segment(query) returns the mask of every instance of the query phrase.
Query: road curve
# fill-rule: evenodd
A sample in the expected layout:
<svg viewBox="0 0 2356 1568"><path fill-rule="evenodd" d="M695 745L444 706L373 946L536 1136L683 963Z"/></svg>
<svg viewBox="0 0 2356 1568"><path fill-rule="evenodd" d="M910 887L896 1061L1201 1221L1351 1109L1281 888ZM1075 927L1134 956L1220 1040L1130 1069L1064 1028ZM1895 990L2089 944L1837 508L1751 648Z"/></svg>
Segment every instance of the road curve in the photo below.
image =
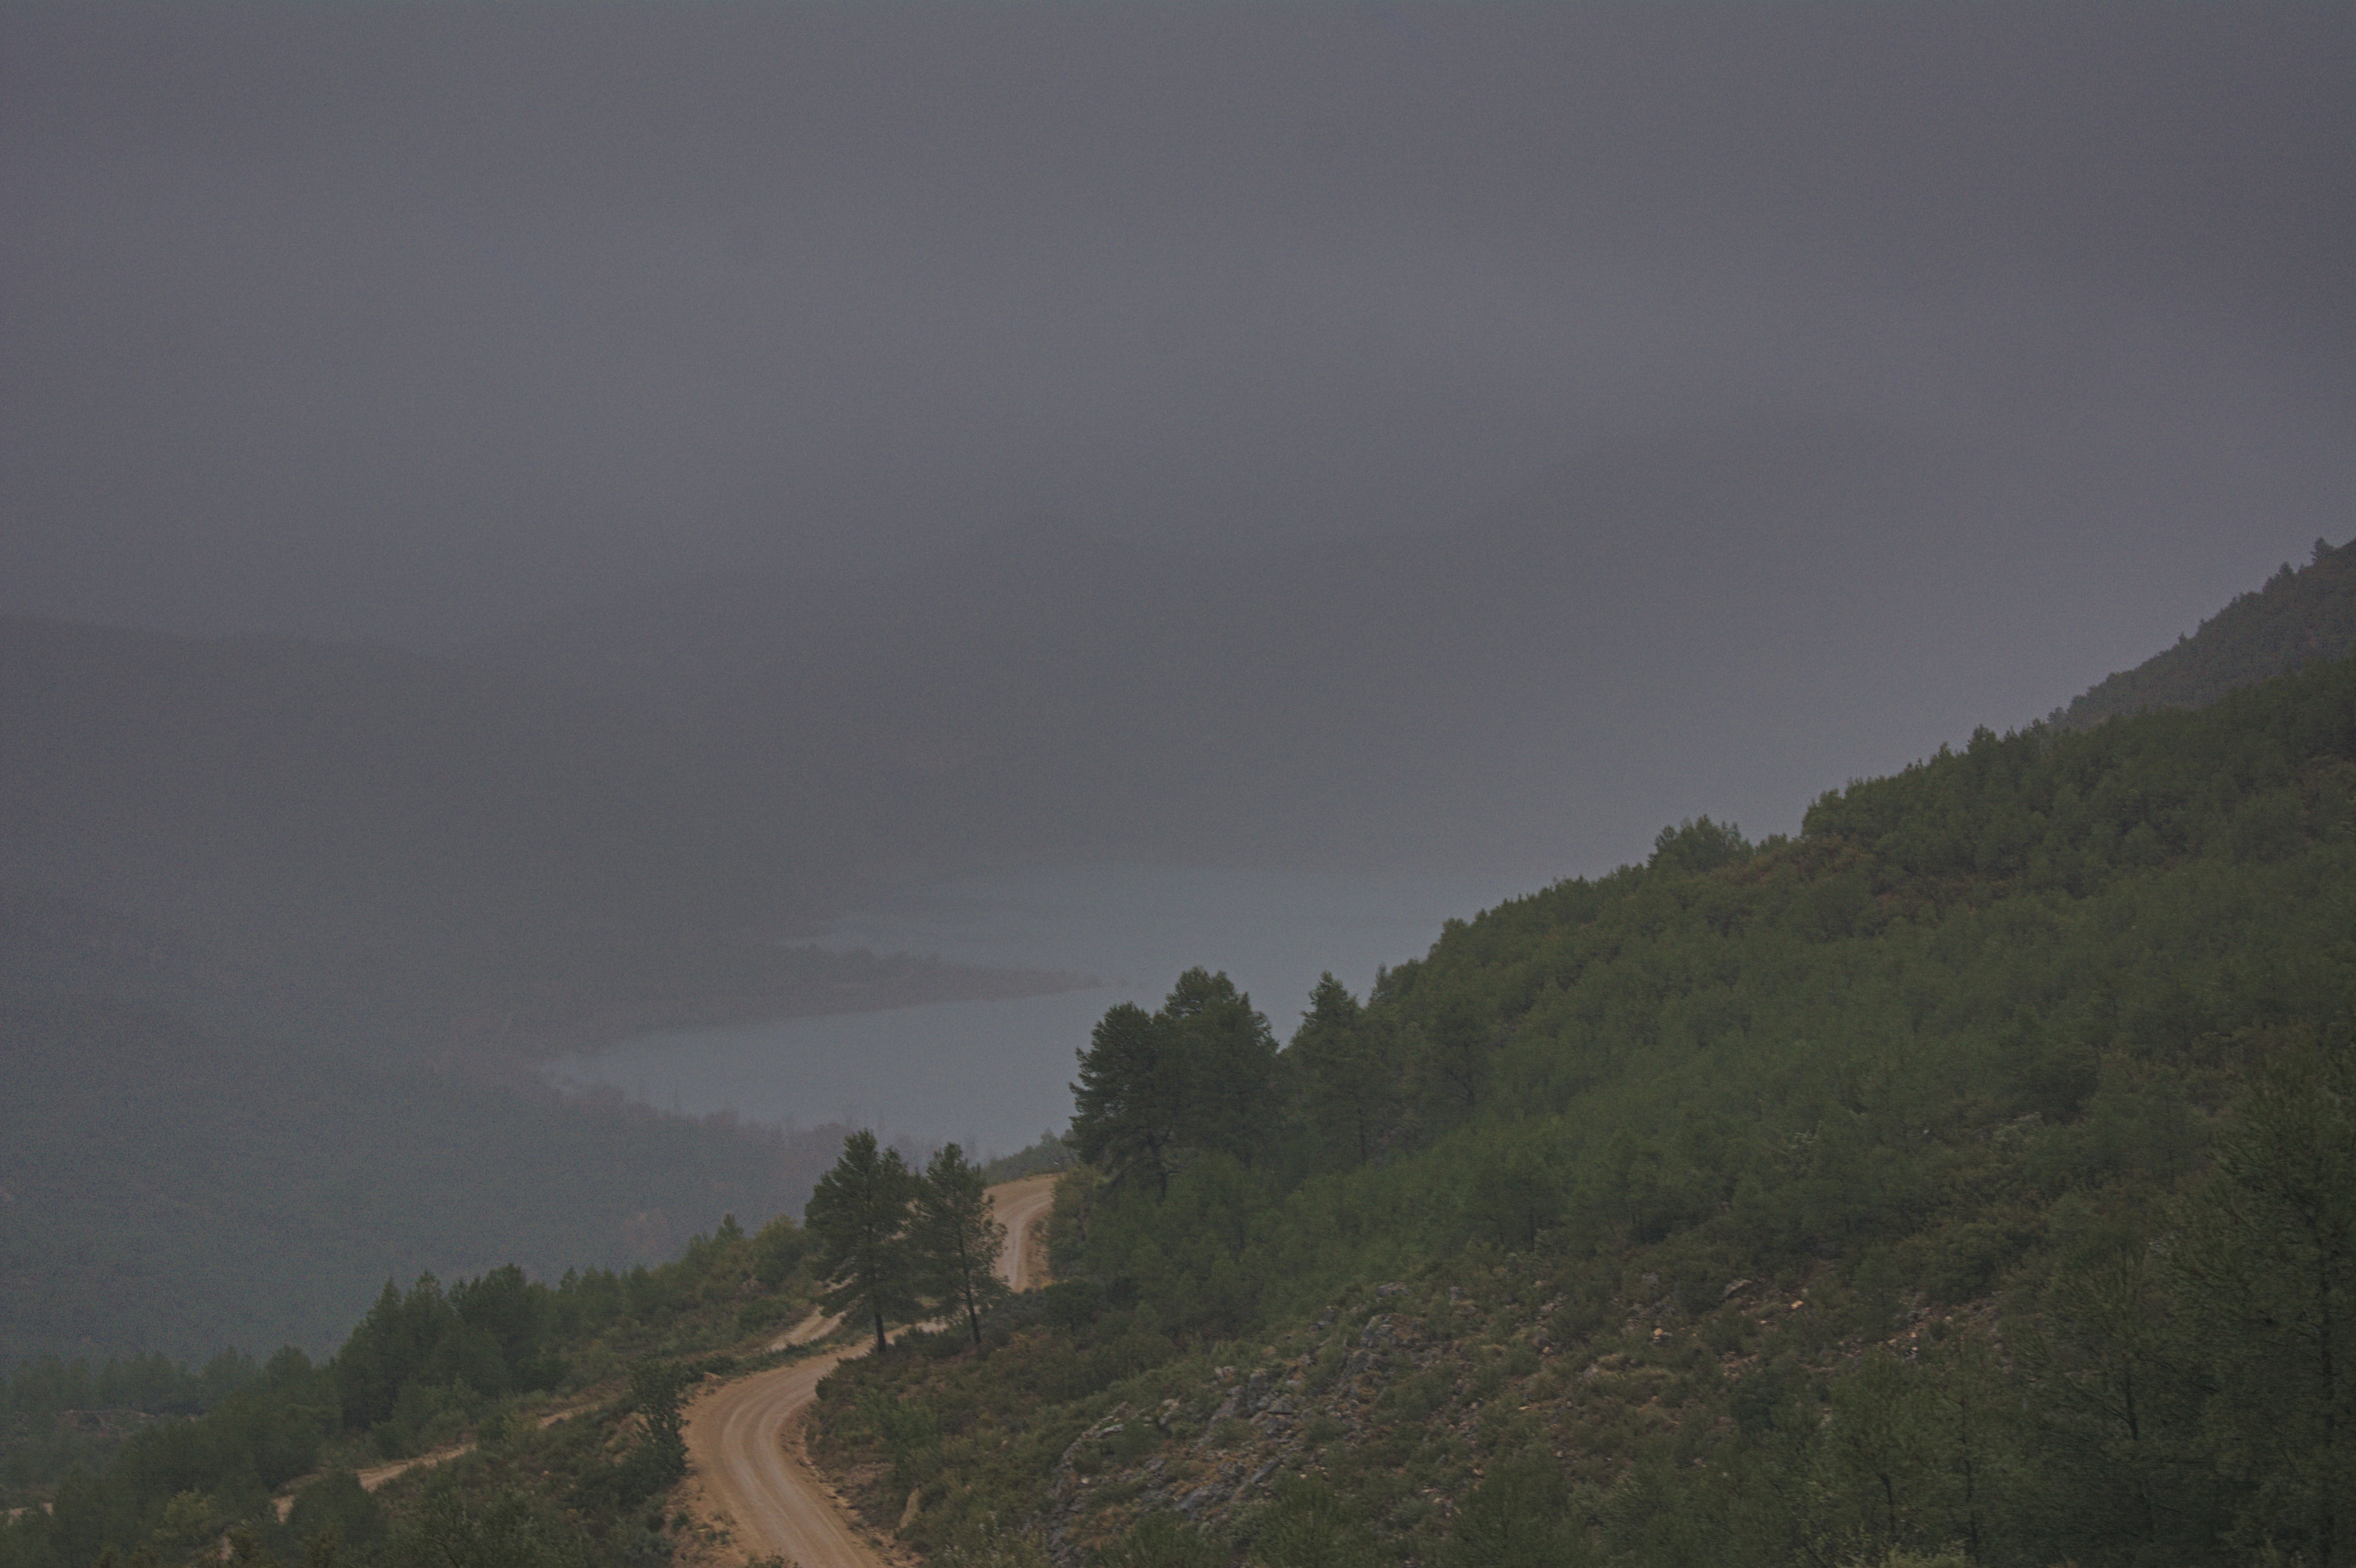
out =
<svg viewBox="0 0 2356 1568"><path fill-rule="evenodd" d="M841 1360L864 1352L860 1345L723 1385L691 1406L683 1433L690 1456L712 1504L734 1520L738 1544L753 1556L777 1555L799 1568L890 1568L885 1560L863 1541L812 1475L787 1454L786 1428L811 1402L817 1385ZM997 1216L1008 1228L1008 1242L1000 1261L1001 1272L1016 1290L1027 1288L1044 1275L1034 1247L1025 1247L1026 1232L1051 1206L1055 1176L1049 1174L990 1189Z"/></svg>
<svg viewBox="0 0 2356 1568"><path fill-rule="evenodd" d="M863 1542L812 1477L785 1453L782 1436L788 1423L808 1406L819 1381L853 1350L840 1350L723 1386L691 1407L683 1433L691 1460L712 1504L733 1520L738 1544L753 1556L776 1555L800 1568L887 1568L883 1559Z"/></svg>
<svg viewBox="0 0 2356 1568"><path fill-rule="evenodd" d="M1001 1272L1014 1291L1024 1291L1045 1282L1044 1238L1032 1238L1032 1228L1051 1211L1056 1174L1049 1173L990 1188L996 1218L1007 1227L1007 1243L1001 1259Z"/></svg>

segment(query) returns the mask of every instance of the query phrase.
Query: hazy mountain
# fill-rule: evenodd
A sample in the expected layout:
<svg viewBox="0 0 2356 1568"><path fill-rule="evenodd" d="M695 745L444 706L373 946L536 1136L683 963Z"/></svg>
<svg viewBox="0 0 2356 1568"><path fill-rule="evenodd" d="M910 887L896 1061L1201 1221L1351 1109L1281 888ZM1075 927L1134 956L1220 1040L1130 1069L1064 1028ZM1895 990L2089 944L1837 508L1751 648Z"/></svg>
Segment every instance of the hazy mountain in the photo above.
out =
<svg viewBox="0 0 2356 1568"><path fill-rule="evenodd" d="M859 847L835 824L796 804L789 758L757 775L705 766L712 740L587 686L541 685L421 655L278 639L197 639L19 619L0 625L0 814L7 822L0 877L30 930L59 893L171 932L206 983L164 1000L215 1025L439 1058L505 1044L528 1055L668 1024L809 1013L1057 983L780 948L774 937L809 920L845 882Z"/></svg>
<svg viewBox="0 0 2356 1568"><path fill-rule="evenodd" d="M798 1206L840 1139L836 1130L796 1135L689 1121L619 1105L586 1106L407 1067L369 1064L312 1045L193 1022L237 987L237 977L209 972L207 950L167 931L53 893L10 888L0 901L0 1366L37 1352L201 1355L228 1343L258 1353L283 1342L324 1347L391 1277L479 1270L513 1259L551 1276L570 1265L655 1262L731 1209L753 1220Z"/></svg>
<svg viewBox="0 0 2356 1568"><path fill-rule="evenodd" d="M2314 661L2337 658L2356 645L2356 541L2335 549L2319 538L2309 564L2296 569L2286 564L2261 588L2241 594L2192 634L2129 671L2110 675L2052 715L2052 723L2083 728L2111 717L2157 708L2198 707L2233 690Z"/></svg>
<svg viewBox="0 0 2356 1568"><path fill-rule="evenodd" d="M26 1354L322 1346L391 1275L655 1261L731 1209L754 1221L798 1206L839 1133L786 1134L558 1100L530 1079L528 1058L669 1026L1040 990L1060 980L780 945L769 935L824 887L824 855L797 853L804 830L792 810L733 813L655 720L579 690L543 690L410 654L277 640L211 641L15 620L0 631L0 1365Z"/></svg>
<svg viewBox="0 0 2356 1568"><path fill-rule="evenodd" d="M1869 427L1771 422L1620 446L1561 467L1507 504L1444 529L1216 559L1040 519L934 558L844 583L748 577L671 585L532 626L451 659L280 639L193 639L27 620L0 625L0 792L9 1042L28 1087L9 1101L15 1255L47 1260L75 1233L147 1251L172 1170L242 1172L168 1228L172 1247L290 1233L275 1290L346 1289L388 1254L331 1239L407 1228L404 1257L576 1256L632 1216L620 1187L557 1216L548 1207L609 1130L585 1112L383 1067L395 1058L497 1065L565 1042L696 1018L808 1011L810 995L889 1003L982 985L978 976L827 958L753 940L866 881L987 863L1109 854L1290 861L1600 860L1695 809L1742 815L1806 798L1839 764L1985 716L1986 648L2053 603L1997 596L1973 533L1972 456ZM679 1169L761 1168L685 1187L664 1212L777 1202L798 1183L736 1133L659 1122L626 1135ZM2322 621L2277 613L2335 581L2347 552L2323 552L2315 566L2237 602L2187 649L2246 623L2295 645ZM464 1152L519 1207L487 1228L420 1197ZM70 1293L6 1308L20 1346L83 1311ZM319 1195L367 1190L383 1201L329 1224Z"/></svg>

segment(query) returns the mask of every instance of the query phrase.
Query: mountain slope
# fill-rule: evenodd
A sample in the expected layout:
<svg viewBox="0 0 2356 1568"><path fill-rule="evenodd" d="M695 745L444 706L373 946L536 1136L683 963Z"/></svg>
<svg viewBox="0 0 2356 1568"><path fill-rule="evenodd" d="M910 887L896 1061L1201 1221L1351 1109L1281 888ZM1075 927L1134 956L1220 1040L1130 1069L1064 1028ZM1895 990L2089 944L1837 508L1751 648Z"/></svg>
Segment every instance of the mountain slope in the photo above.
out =
<svg viewBox="0 0 2356 1568"><path fill-rule="evenodd" d="M2338 658L2356 646L2356 540L2336 549L2319 538L2310 564L2296 570L2286 564L2261 588L2240 595L2190 635L2132 670L2111 675L2052 714L2051 723L2083 728L2117 715L2166 707L2196 707L2214 701L2227 693L2309 662Z"/></svg>
<svg viewBox="0 0 2356 1568"><path fill-rule="evenodd" d="M10 943L42 942L45 918L72 922L48 891L166 932L202 986L183 995L200 1020L412 1060L543 1055L669 1026L1038 990L1062 982L874 961L776 944L838 896L856 855L849 834L799 810L789 781L750 780L702 764L707 743L610 696L500 677L435 658L281 639L198 639L16 619L0 623L0 895L10 900Z"/></svg>
<svg viewBox="0 0 2356 1568"><path fill-rule="evenodd" d="M957 1563L1221 1564L1867 1565L2346 1562L2356 1488L2356 657L2341 657L2187 710L1995 736L1819 798L1798 837L1755 844L1707 818L1663 830L1646 864L1560 883L1458 923L1359 999L1321 984L1287 1047L1222 977L1189 972L1160 1015L1117 1009L1089 1047L1074 1141L1093 1160L1060 1182L1050 1234L1057 1281L992 1315L983 1340L919 1333L821 1385L811 1446L877 1528ZM770 1328L799 1299L798 1234L700 1236L673 1270L535 1289L512 1274L382 1295L332 1369L285 1356L201 1427L133 1439L139 1473L74 1483L0 1530L0 1554L32 1568L80 1568L139 1540L211 1553L222 1520L250 1520L283 1549L338 1518L361 1568L465 1559L470 1516L524 1545L485 1560L641 1562L686 1545L675 1509L630 1516L679 1474L659 1445L688 1355ZM77 1037L114 1043L77 1071L42 1056L5 1152L75 1093L129 1106L134 1139L218 1129L164 1205L231 1202L256 1157L244 1134L311 1094L299 1059L271 1087L139 1103L155 1061L208 1059L204 1040L70 992L131 972L162 990L190 983L170 940L67 909L55 989L13 1002L3 1041L78 1009ZM399 1452L489 1417L480 1460L383 1520L349 1483L276 1532L264 1490L366 1429ZM620 1353L671 1359L633 1369L636 1402L545 1438L505 1400L560 1381L616 1383ZM71 1207L111 1179L53 1137L20 1172L67 1239L107 1223ZM445 1176L473 1160L465 1130L427 1155ZM558 1326L588 1334L572 1369L545 1356Z"/></svg>
<svg viewBox="0 0 2356 1568"><path fill-rule="evenodd" d="M2356 660L2346 657L2182 713L2153 713L2081 733L2036 725L1824 796L1798 838L1754 847L1707 820L1665 831L1648 865L1556 886L1451 927L1427 956L1386 972L1365 1004L1322 993L1257 1092L1234 1092L1234 1042L1219 1088L1264 1119L1177 1149L1167 1193L1114 1142L1059 1197L1056 1304L1005 1324L988 1355L904 1359L847 1372L816 1439L877 1519L932 1550L986 1551L1007 1520L1028 1520L1049 1560L1075 1568L1098 1549L1166 1562L1508 1562L1653 1565L1918 1562L1950 1550L1986 1564L2236 1563L2264 1550L2344 1563L2356 1485L2356 1380L2346 1375L2356 1252ZM1157 1035L1154 1083L1189 1083L1187 978Z"/></svg>
<svg viewBox="0 0 2356 1568"><path fill-rule="evenodd" d="M732 1210L754 1222L798 1206L833 1154L835 1129L793 1133L667 1116L617 1101L564 1101L534 1083L527 1058L603 1033L841 1006L852 1003L1033 991L1058 983L1049 977L975 973L920 961L589 933L532 946L514 940L459 974L341 984L262 944L141 920L51 888L0 880L0 1371L37 1354L107 1357L326 1346L387 1279L475 1272L514 1261L551 1278L570 1266L650 1263ZM434 1062L400 1048L405 1036L436 1043Z"/></svg>
<svg viewBox="0 0 2356 1568"><path fill-rule="evenodd" d="M652 1263L731 1210L755 1223L798 1204L833 1154L830 1130L798 1134L690 1121L615 1102L590 1106L411 1067L358 1062L346 1054L191 1020L164 1004L208 1012L209 976L172 936L54 895L8 899L7 964L0 993L0 1368L37 1354L197 1357L230 1345L253 1355L286 1344L328 1346L387 1279L481 1271L512 1260L551 1278L571 1265Z"/></svg>
<svg viewBox="0 0 2356 1568"><path fill-rule="evenodd" d="M0 1009L8 1088L0 1133L0 1364L40 1354L103 1357L156 1351L193 1359L230 1345L255 1354L286 1343L327 1347L388 1279L477 1273L512 1260L547 1279L572 1266L651 1263L729 1211L755 1223L798 1205L840 1137L825 1129L797 1138L659 1117L642 1109L571 1107L402 1069L373 1070L300 1050L264 1052L204 1034L173 1018L80 998L10 997Z"/></svg>

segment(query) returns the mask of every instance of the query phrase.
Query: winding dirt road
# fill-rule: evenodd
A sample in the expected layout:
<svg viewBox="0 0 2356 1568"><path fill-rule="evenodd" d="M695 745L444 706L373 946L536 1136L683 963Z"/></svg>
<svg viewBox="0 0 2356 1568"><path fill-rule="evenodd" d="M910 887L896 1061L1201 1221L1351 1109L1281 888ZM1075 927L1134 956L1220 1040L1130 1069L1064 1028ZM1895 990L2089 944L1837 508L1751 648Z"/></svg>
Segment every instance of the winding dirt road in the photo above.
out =
<svg viewBox="0 0 2356 1568"><path fill-rule="evenodd" d="M1056 1175L1050 1173L991 1188L996 1216L1008 1229L1007 1251L1001 1260L1001 1270L1013 1291L1021 1292L1045 1282L1044 1235L1033 1236L1033 1229L1041 1227L1052 1208Z"/></svg>
<svg viewBox="0 0 2356 1568"><path fill-rule="evenodd" d="M683 1433L689 1455L711 1503L734 1520L738 1544L753 1556L775 1554L801 1568L890 1568L884 1558L865 1542L814 1476L787 1453L787 1427L809 1406L818 1384L842 1359L865 1352L863 1344L722 1385L691 1407ZM1051 1207L1055 1177L1050 1174L993 1187L991 1194L997 1216L1009 1230L1000 1271L1016 1291L1044 1280L1042 1248L1031 1233Z"/></svg>

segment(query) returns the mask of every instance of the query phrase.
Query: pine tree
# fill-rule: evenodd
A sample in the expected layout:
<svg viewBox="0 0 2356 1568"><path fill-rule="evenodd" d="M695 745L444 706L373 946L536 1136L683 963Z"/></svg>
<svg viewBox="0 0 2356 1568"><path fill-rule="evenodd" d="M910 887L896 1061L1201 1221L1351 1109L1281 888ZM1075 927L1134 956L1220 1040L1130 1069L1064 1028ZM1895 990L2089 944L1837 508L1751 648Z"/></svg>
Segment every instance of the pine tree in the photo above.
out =
<svg viewBox="0 0 2356 1568"><path fill-rule="evenodd" d="M1007 1239L1006 1227L996 1219L980 1168L965 1158L959 1146L951 1142L937 1154L916 1187L912 1231L923 1294L943 1310L964 1313L976 1348L981 1344L980 1320L985 1310L1009 1291L994 1267Z"/></svg>
<svg viewBox="0 0 2356 1568"><path fill-rule="evenodd" d="M1176 1051L1165 1024L1127 1002L1110 1008L1093 1030L1090 1047L1079 1054L1079 1079L1071 1086L1076 1108L1070 1133L1082 1159L1108 1172L1117 1182L1139 1172L1153 1179L1158 1195L1167 1196L1170 1150L1177 1138L1184 1094Z"/></svg>
<svg viewBox="0 0 2356 1568"><path fill-rule="evenodd" d="M1176 1121L1180 1142L1189 1146L1226 1153L1248 1168L1266 1154L1275 1127L1277 1047L1267 1020L1223 972L1213 973L1198 966L1180 975L1157 1018L1169 1040L1183 1096Z"/></svg>
<svg viewBox="0 0 2356 1568"><path fill-rule="evenodd" d="M1329 972L1323 975L1285 1055L1294 1073L1303 1112L1328 1160L1344 1167L1368 1163L1396 1116L1397 1073L1379 1047L1360 1004Z"/></svg>
<svg viewBox="0 0 2356 1568"><path fill-rule="evenodd" d="M817 1272L829 1287L821 1300L827 1310L871 1321L879 1351L885 1347L887 1320L912 1321L920 1310L907 1236L916 1180L896 1150L881 1149L871 1130L848 1134L839 1162L818 1182L805 1212L806 1228L818 1242Z"/></svg>

